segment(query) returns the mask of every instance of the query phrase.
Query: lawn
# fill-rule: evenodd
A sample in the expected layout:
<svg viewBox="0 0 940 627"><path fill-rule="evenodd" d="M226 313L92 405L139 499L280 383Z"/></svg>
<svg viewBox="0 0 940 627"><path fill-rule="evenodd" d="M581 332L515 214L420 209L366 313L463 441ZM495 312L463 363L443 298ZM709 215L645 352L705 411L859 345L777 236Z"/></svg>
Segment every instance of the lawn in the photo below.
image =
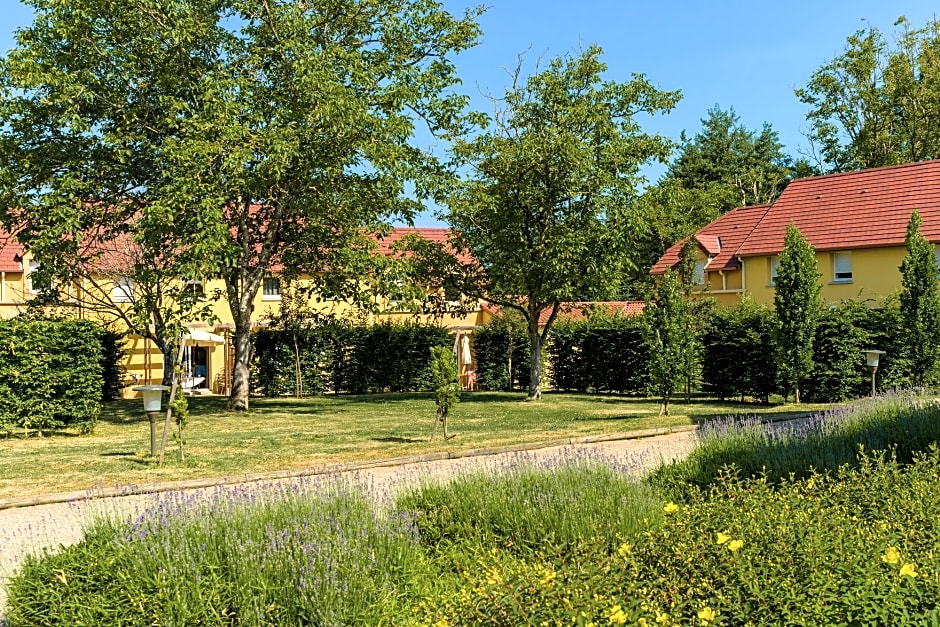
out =
<svg viewBox="0 0 940 627"><path fill-rule="evenodd" d="M539 402L523 402L524 395L504 393L469 393L452 412L449 429L458 436L448 441L428 442L434 415L434 402L427 394L393 394L295 399L253 399L250 414L225 412L225 398L191 398L191 416L185 428L185 460L181 463L174 439L169 441L166 462L162 468L149 455L149 428L139 400L116 401L105 406L103 415L92 436L66 431L41 437L14 435L0 441L0 498L188 479L230 476L278 470L295 470L338 463L390 458L442 451L548 441L573 437L694 424L731 414L780 413L811 410L816 406L768 406L695 400L691 404L675 403L672 416L658 417L656 400L570 394L548 394Z"/></svg>

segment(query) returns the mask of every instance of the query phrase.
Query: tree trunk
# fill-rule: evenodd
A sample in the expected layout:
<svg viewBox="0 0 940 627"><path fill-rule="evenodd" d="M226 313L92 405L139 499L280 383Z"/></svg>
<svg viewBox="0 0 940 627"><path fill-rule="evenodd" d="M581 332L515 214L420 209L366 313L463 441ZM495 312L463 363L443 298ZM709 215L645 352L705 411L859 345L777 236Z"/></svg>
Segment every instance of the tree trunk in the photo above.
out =
<svg viewBox="0 0 940 627"><path fill-rule="evenodd" d="M800 392L799 385L795 386L795 391L794 400L795 404L800 404Z"/></svg>
<svg viewBox="0 0 940 627"><path fill-rule="evenodd" d="M235 359L233 371L232 389L228 400L227 409L231 411L248 411L249 405L249 364L251 355L250 324L242 320L236 320L234 337ZM250 313L248 317L250 322Z"/></svg>
<svg viewBox="0 0 940 627"><path fill-rule="evenodd" d="M299 345L296 332L292 333L294 352L295 362L295 394L296 398L303 398L303 386L301 368Z"/></svg>
<svg viewBox="0 0 940 627"><path fill-rule="evenodd" d="M163 368L162 385L167 386L172 386L174 371L177 364L177 346L173 344L165 343L160 342L158 346L161 350L163 361Z"/></svg>
<svg viewBox="0 0 940 627"><path fill-rule="evenodd" d="M541 398L541 380L542 376L541 367L541 338L538 327L538 316L531 317L527 324L530 343L530 379L527 400L537 400Z"/></svg>

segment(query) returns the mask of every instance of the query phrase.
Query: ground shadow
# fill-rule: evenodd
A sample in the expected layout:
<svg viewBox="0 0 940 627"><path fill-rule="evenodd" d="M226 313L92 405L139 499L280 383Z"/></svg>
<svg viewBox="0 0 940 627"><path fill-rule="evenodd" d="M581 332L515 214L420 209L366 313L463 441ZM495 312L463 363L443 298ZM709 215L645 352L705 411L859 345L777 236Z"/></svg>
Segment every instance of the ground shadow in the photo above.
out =
<svg viewBox="0 0 940 627"><path fill-rule="evenodd" d="M386 443L397 443L404 444L426 442L426 439L410 438L403 437L397 436L393 437L389 437L371 438L371 440L375 442Z"/></svg>

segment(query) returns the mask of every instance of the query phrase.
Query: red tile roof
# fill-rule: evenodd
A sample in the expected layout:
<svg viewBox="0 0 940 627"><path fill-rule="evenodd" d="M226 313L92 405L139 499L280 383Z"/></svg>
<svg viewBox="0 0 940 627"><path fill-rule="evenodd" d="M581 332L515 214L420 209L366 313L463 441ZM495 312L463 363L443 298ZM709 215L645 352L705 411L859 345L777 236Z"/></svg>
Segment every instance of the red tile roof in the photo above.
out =
<svg viewBox="0 0 940 627"><path fill-rule="evenodd" d="M24 252L23 246L17 242L13 236L5 232L0 231L0 271L5 272L18 272L23 270L22 259Z"/></svg>
<svg viewBox="0 0 940 627"><path fill-rule="evenodd" d="M710 270L737 268L738 264L735 258L735 253L768 210L769 205L757 205L737 208L724 214L695 234L698 244L711 259L707 267ZM668 249L651 270L651 274L663 274L667 267L674 268L678 263L681 250L687 240L682 240Z"/></svg>
<svg viewBox="0 0 940 627"><path fill-rule="evenodd" d="M793 222L812 246L821 251L903 245L907 226L912 211L917 210L923 219L922 233L931 242L940 243L940 160L930 161L794 180L767 212L736 252L739 257L775 254L781 251L787 225Z"/></svg>
<svg viewBox="0 0 940 627"><path fill-rule="evenodd" d="M590 311L597 310L610 315L627 317L641 314L645 305L645 301L604 301L592 302L582 301L578 302L563 303L556 318L556 321L578 321L586 319ZM542 311L539 320L539 325L546 324L551 313L551 308Z"/></svg>
<svg viewBox="0 0 940 627"><path fill-rule="evenodd" d="M379 254L388 255L394 254L393 245L402 240L405 236L414 234L430 242L440 244L448 251L454 252L449 243L449 238L451 231L449 228L414 227L396 227L387 235L383 237L377 237ZM458 260L463 263L468 263L473 258L466 254L458 256Z"/></svg>

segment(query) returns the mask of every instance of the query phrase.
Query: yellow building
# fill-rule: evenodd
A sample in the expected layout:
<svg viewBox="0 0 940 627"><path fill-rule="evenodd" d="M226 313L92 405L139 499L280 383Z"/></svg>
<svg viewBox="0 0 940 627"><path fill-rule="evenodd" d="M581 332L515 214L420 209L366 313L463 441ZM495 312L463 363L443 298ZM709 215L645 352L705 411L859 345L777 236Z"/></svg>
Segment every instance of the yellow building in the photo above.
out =
<svg viewBox="0 0 940 627"><path fill-rule="evenodd" d="M229 306L225 298L213 299L216 293L225 294L224 283L219 279L186 281L186 288L205 295L209 314L202 319L195 315L185 324L188 330L184 337L184 369L187 378L186 385L197 392L228 394L234 357L232 342L234 326ZM440 315L415 315L393 300L383 299L377 302L375 310L365 311L341 299L316 298L307 303L310 308L322 314L331 314L340 319L357 319L368 323L412 321L437 324L453 330L463 377L468 378L475 366L468 338L476 327L488 321L493 314L479 300L466 311L457 311L457 303L453 303L454 311ZM102 270L62 291L72 299L66 303L66 310L76 316L121 325L116 315L103 313L133 303L135 287L133 280L116 271ZM0 233L0 318L11 318L24 311L28 302L38 293L29 276L39 263L11 236ZM163 375L163 355L150 339L131 334L126 341L128 382L133 384L160 383ZM282 282L275 272L266 278L254 301L254 323L259 326L272 314L277 313L284 297ZM447 229L402 229L395 229L379 243L379 253L393 254L391 245L410 233L436 242L447 243ZM95 307L96 301L107 301L107 307ZM129 386L126 394L132 395Z"/></svg>
<svg viewBox="0 0 940 627"><path fill-rule="evenodd" d="M732 304L747 292L758 303L773 304L776 272L787 226L793 223L816 252L818 270L821 274L822 298L827 302L857 299L876 301L900 289L900 265L906 254L904 243L907 225L914 210L918 211L923 219L922 233L931 243L940 244L940 161L924 162L793 180L773 205L738 208L722 216L695 234L702 277L701 294L716 297L722 304ZM661 275L667 267L675 267L684 241L669 249L650 271Z"/></svg>

